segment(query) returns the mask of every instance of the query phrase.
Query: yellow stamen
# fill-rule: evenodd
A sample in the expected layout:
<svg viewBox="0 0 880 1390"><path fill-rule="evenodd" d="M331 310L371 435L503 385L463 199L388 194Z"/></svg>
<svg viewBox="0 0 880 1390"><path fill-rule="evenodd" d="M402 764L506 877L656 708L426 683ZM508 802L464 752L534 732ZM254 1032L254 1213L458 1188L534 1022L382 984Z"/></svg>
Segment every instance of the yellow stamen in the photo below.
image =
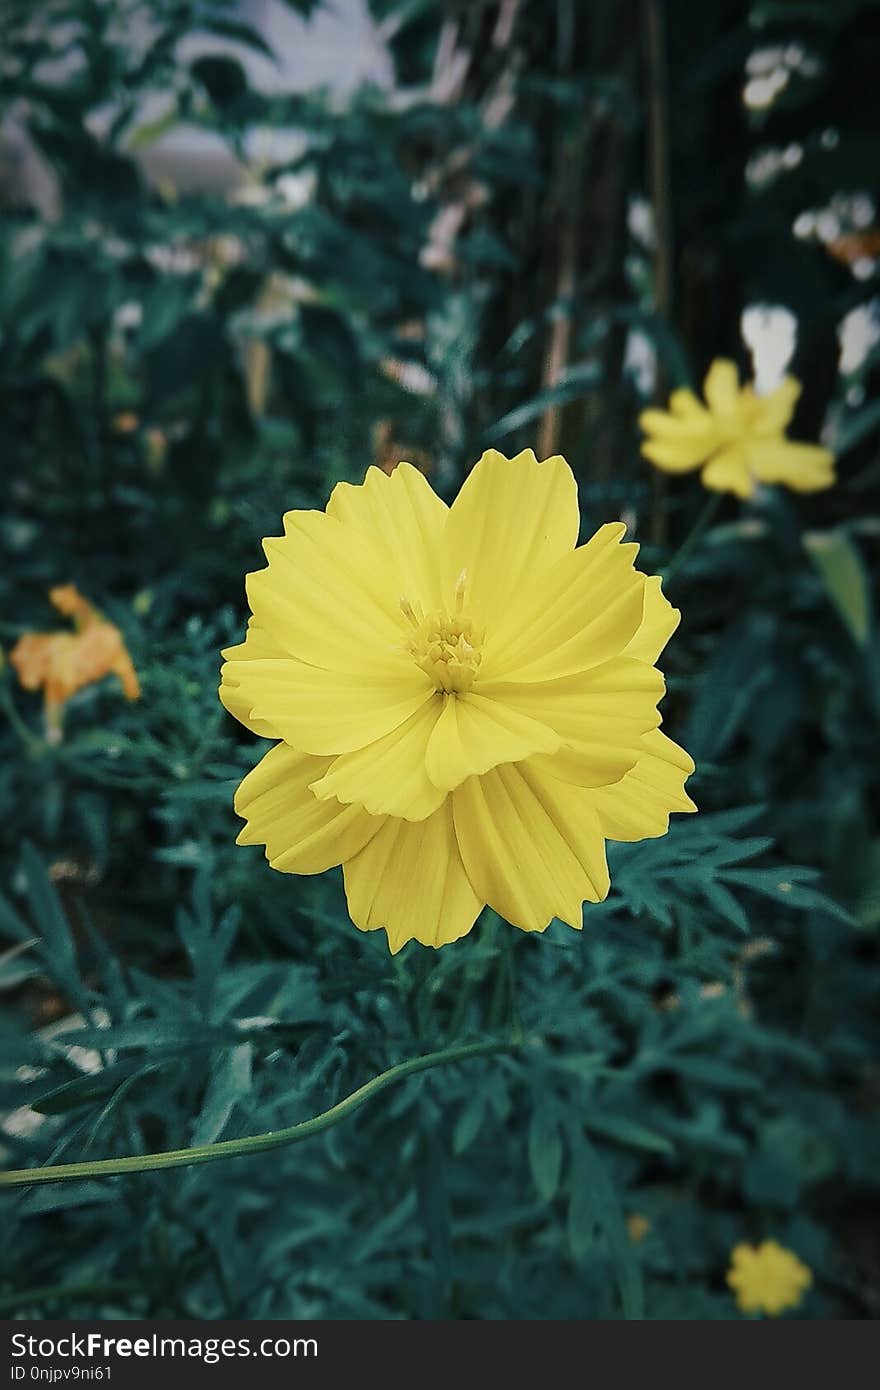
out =
<svg viewBox="0 0 880 1390"><path fill-rule="evenodd" d="M466 574L463 570L456 584L454 592L454 613L450 615L441 610L424 615L419 604L415 606L407 599L401 597L400 606L408 623L416 630L406 646L418 665L434 682L438 692L461 693L472 687L482 660L482 646L485 634L481 626L463 613L465 593Z"/></svg>
<svg viewBox="0 0 880 1390"><path fill-rule="evenodd" d="M405 596L401 596L399 600L399 604L402 611L407 619L413 626L418 627L422 620L423 616L420 608L418 614L410 602Z"/></svg>
<svg viewBox="0 0 880 1390"><path fill-rule="evenodd" d="M467 579L467 569L462 569L456 582L454 593L454 599L455 609L457 613L463 612L465 594Z"/></svg>

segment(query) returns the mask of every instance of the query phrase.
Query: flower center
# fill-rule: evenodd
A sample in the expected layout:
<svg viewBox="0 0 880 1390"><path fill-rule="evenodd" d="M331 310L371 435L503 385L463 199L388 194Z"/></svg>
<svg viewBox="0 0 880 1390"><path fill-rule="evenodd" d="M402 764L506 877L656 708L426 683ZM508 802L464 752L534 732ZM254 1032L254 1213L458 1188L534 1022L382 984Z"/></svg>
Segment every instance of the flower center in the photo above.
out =
<svg viewBox="0 0 880 1390"><path fill-rule="evenodd" d="M438 692L459 693L471 689L482 660L482 646L485 636L484 628L463 612L466 574L462 572L455 589L454 611L450 614L440 609L425 615L420 605L413 605L407 598L401 598L400 605L411 631L406 648L417 664L433 681Z"/></svg>

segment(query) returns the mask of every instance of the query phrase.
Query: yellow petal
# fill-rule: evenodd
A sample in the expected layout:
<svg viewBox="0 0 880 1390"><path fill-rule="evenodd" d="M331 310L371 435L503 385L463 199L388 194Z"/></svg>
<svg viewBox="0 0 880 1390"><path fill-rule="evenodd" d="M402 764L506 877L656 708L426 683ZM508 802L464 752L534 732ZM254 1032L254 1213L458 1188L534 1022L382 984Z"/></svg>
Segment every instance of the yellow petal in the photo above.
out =
<svg viewBox="0 0 880 1390"><path fill-rule="evenodd" d="M642 621L635 634L625 648L623 654L654 665L680 622L681 612L670 604L662 592L662 579L658 576L646 577L644 589L644 601Z"/></svg>
<svg viewBox="0 0 880 1390"><path fill-rule="evenodd" d="M694 439L670 439L656 440L650 439L643 442L640 449L641 455L665 472L680 473L691 471L703 463L717 443L717 436L702 433Z"/></svg>
<svg viewBox="0 0 880 1390"><path fill-rule="evenodd" d="M324 802L317 800L309 789L309 783L321 775L328 761L297 752L283 744L276 744L244 779L237 790L234 803L237 813L248 822L237 838L239 844L265 844L267 858L273 867L281 871L302 874L321 873L358 853L381 828L384 821L369 816L359 807L342 805L337 801Z"/></svg>
<svg viewBox="0 0 880 1390"><path fill-rule="evenodd" d="M747 455L743 444L732 444L721 450L708 462L701 474L701 482L708 489L720 492L731 492L743 499L750 497L754 491L755 483L748 466Z"/></svg>
<svg viewBox="0 0 880 1390"><path fill-rule="evenodd" d="M694 771L694 763L687 753L657 729L646 734L643 739L643 752L632 769L617 783L594 790L591 795L605 837L612 840L633 841L661 836L667 832L671 811L696 811L696 807L684 790L685 779Z"/></svg>
<svg viewBox="0 0 880 1390"><path fill-rule="evenodd" d="M398 728L435 694L428 678L411 662L393 678L324 670L287 658L229 662L220 670L224 685L238 681L237 700L251 722L260 721L293 747L315 755L335 755L360 749Z"/></svg>
<svg viewBox="0 0 880 1390"><path fill-rule="evenodd" d="M545 725L507 706L504 702L488 699L474 692L446 697L442 713L435 725L428 743L426 759L427 773L434 785L446 793L471 776L487 771L501 763L517 761L535 752L555 752L561 744L561 738Z"/></svg>
<svg viewBox="0 0 880 1390"><path fill-rule="evenodd" d="M676 388L669 396L669 409L671 413L680 418L692 418L696 417L705 418L708 413L693 391L688 388Z"/></svg>
<svg viewBox="0 0 880 1390"><path fill-rule="evenodd" d="M718 434L717 426L709 412L700 407L700 414L676 415L655 409L644 410L639 417L639 424L646 434L653 437L651 442L665 446L675 446L676 452L675 457L692 459L707 456L717 444Z"/></svg>
<svg viewBox="0 0 880 1390"><path fill-rule="evenodd" d="M589 788L618 781L640 756L643 735L660 723L656 705L666 689L660 671L632 657L617 657L591 670L554 680L529 684L495 684L484 692L512 709L551 728L564 741L557 754L535 755L534 764L553 775Z"/></svg>
<svg viewBox="0 0 880 1390"><path fill-rule="evenodd" d="M389 564L395 571L400 594L414 604L419 601L428 611L442 604L441 561L447 506L434 492L424 475L409 463L400 462L390 475L375 466L368 469L364 482L358 486L341 482L334 489L326 508L328 514L362 531L372 542L380 546Z"/></svg>
<svg viewBox="0 0 880 1390"><path fill-rule="evenodd" d="M832 452L820 446L786 440L781 438L751 442L748 447L748 459L755 476L767 484L783 484L797 492L810 492L822 490L833 485L835 481L835 461Z"/></svg>
<svg viewBox="0 0 880 1390"><path fill-rule="evenodd" d="M586 791L538 773L530 762L506 765L462 784L452 795L456 833L467 874L477 893L510 923L525 930L543 930L555 916L580 929L583 901L599 901L607 895L609 884L603 839L597 816Z"/></svg>
<svg viewBox="0 0 880 1390"><path fill-rule="evenodd" d="M730 415L737 411L739 399L739 373L735 362L725 359L717 359L711 364L704 381L703 390L705 399L711 411L720 415Z"/></svg>
<svg viewBox="0 0 880 1390"><path fill-rule="evenodd" d="M481 621L490 625L505 612L517 587L533 584L540 574L576 545L579 526L577 490L573 474L564 459L557 455L539 463L530 449L509 460L495 450L487 450L471 471L449 512L446 529L447 545L446 603L452 603L456 583L464 570L466 578L466 606Z"/></svg>
<svg viewBox="0 0 880 1390"><path fill-rule="evenodd" d="M586 544L564 556L542 576L537 576L519 603L511 604L494 629L489 631L476 688L482 692L484 684L504 681L533 682L568 675L600 664L621 653L638 628L642 618L644 577L632 569L638 546L619 544L626 530L622 521L602 526Z"/></svg>
<svg viewBox="0 0 880 1390"><path fill-rule="evenodd" d="M395 953L412 938L435 948L458 939L470 930L484 904L474 891L465 871L453 826L451 803L449 798L433 816L418 822L388 819L363 850L344 864L345 888L351 919L363 931L385 927L391 951Z"/></svg>
<svg viewBox="0 0 880 1390"><path fill-rule="evenodd" d="M262 631L252 617L248 623L244 641L223 650L221 654L225 661L248 660L283 657L287 654L266 632Z"/></svg>
<svg viewBox="0 0 880 1390"><path fill-rule="evenodd" d="M673 439L685 436L693 430L694 420L686 418L679 418L669 412L655 407L643 409L638 416L638 423L643 432Z"/></svg>
<svg viewBox="0 0 880 1390"><path fill-rule="evenodd" d="M679 401L679 409L675 411L652 407L644 409L638 417L640 427L647 433L654 433L670 438L687 438L701 430L712 426L711 414L691 395L694 407L683 410Z"/></svg>
<svg viewBox="0 0 880 1390"><path fill-rule="evenodd" d="M243 697L238 686L227 679L219 688L219 698L228 712L251 732L260 737L271 739L280 737L277 732L266 720L255 720L250 717L248 698Z"/></svg>
<svg viewBox="0 0 880 1390"><path fill-rule="evenodd" d="M777 388L765 396L755 396L756 410L753 431L761 435L778 433L784 430L790 422L794 409L801 392L801 385L796 378L787 375Z"/></svg>
<svg viewBox="0 0 880 1390"><path fill-rule="evenodd" d="M242 692L240 681L241 668L240 663L257 659L270 659L284 657L284 651L250 619L244 642L228 648L221 653L225 660L219 697L227 711L253 733L264 738L277 738L278 734L266 720L253 720L250 716L251 705L248 696Z"/></svg>
<svg viewBox="0 0 880 1390"><path fill-rule="evenodd" d="M392 671L408 660L404 650L405 628L397 579L379 547L359 529L318 511L293 511L284 517L285 536L263 541L269 568L247 575L247 594L256 622L287 653L312 665L343 672Z"/></svg>
<svg viewBox="0 0 880 1390"><path fill-rule="evenodd" d="M424 819L438 809L446 794L430 780L426 766L426 752L430 738L443 709L442 697L435 693L405 722L384 737L358 750L336 758L322 777L312 785L312 792L321 799L334 797L343 802L360 804L372 815L389 815L415 821Z"/></svg>

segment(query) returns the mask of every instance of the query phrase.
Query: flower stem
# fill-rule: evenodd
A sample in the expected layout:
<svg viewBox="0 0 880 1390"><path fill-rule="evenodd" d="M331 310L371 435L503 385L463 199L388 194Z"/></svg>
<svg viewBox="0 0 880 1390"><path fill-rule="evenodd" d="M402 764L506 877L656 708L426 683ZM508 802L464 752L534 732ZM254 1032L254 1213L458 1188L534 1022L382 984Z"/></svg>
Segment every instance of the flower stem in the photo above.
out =
<svg viewBox="0 0 880 1390"><path fill-rule="evenodd" d="M512 1037L515 1043L521 1042L523 1034L521 1021L518 1010L516 973L513 938L508 935L505 939L505 963L508 987L510 1014L510 1024L512 1032Z"/></svg>
<svg viewBox="0 0 880 1390"><path fill-rule="evenodd" d="M714 519L723 499L723 494L718 492L712 494L707 501L690 532L682 544L672 557L662 575L664 587L693 551Z"/></svg>
<svg viewBox="0 0 880 1390"><path fill-rule="evenodd" d="M8 1187L97 1178L168 1169L251 1155L297 1143L334 1126L388 1086L429 1068L509 1050L517 1045L512 1040L475 1042L453 1046L404 1061L375 1076L329 1109L307 1120L281 1130L200 1146L156 1153L0 1172L0 1187Z"/></svg>

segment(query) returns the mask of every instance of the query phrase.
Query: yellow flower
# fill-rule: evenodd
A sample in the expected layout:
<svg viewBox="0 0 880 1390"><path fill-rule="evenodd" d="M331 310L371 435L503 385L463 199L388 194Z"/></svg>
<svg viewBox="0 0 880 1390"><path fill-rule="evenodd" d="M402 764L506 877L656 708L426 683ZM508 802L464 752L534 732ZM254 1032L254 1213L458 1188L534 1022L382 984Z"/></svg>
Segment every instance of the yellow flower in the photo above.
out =
<svg viewBox="0 0 880 1390"><path fill-rule="evenodd" d="M44 689L46 737L52 742L60 740L64 705L75 692L111 673L117 675L127 698L131 700L138 698L140 691L137 674L118 628L106 620L78 591L73 584L53 587L48 596L56 609L74 622L75 631L59 631L48 633L29 633L22 636L10 654L10 662L15 668L23 688L30 690Z"/></svg>
<svg viewBox="0 0 880 1390"><path fill-rule="evenodd" d="M785 1310L799 1305L805 1292L812 1285L812 1272L793 1253L771 1239L756 1247L744 1243L736 1246L732 1252L730 1269L727 1276L727 1283L734 1290L738 1306L744 1312L763 1312L771 1316L777 1316Z"/></svg>
<svg viewBox="0 0 880 1390"><path fill-rule="evenodd" d="M738 371L734 362L720 359L713 362L704 381L705 407L690 389L676 389L669 398L669 410L649 409L642 412L638 421L648 438L642 443L641 454L666 473L681 473L701 469L701 482L709 489L748 498L759 483L784 485L798 492L815 492L834 485L834 455L819 445L793 442L784 436L802 387L795 378L787 376L776 390L764 396L757 395L751 385L739 386Z"/></svg>
<svg viewBox="0 0 880 1390"><path fill-rule="evenodd" d="M291 511L284 518L284 536L263 541L269 567L247 576L252 617L245 642L226 651L219 698L251 732L278 741L238 788L234 806L247 822L238 843L265 845L269 863L281 871L314 875L342 862L350 917L363 930L385 927L392 952L412 939L437 947L467 934L485 903L522 930L543 930L555 916L580 929L584 902L604 899L609 888L604 839L633 840L665 834L671 810L695 810L683 787L694 763L658 727L663 678L653 665L680 618L652 579L632 569L638 546L622 543L623 523L607 524L576 550L579 516L575 478L561 456L539 463L530 449L509 460L492 450L482 456L449 509L414 467L403 462L389 476L374 466L362 485L338 484L325 511Z"/></svg>

